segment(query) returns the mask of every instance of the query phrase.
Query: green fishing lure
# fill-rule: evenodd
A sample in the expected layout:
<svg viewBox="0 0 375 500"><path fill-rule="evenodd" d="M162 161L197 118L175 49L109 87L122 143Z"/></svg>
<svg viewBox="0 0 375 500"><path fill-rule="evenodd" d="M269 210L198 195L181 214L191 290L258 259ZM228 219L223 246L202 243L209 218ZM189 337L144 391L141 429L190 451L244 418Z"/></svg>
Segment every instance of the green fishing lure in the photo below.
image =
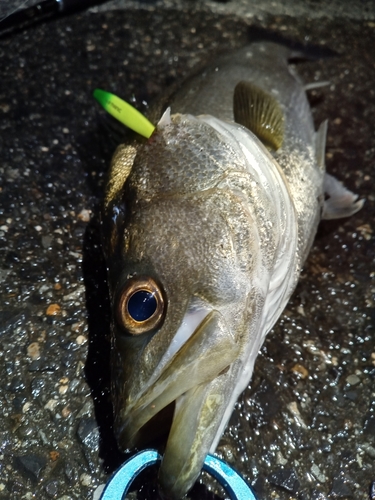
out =
<svg viewBox="0 0 375 500"><path fill-rule="evenodd" d="M93 96L101 105L106 111L123 124L134 131L146 138L149 138L155 130L155 126L143 115L131 105L112 93L99 89L95 89Z"/></svg>

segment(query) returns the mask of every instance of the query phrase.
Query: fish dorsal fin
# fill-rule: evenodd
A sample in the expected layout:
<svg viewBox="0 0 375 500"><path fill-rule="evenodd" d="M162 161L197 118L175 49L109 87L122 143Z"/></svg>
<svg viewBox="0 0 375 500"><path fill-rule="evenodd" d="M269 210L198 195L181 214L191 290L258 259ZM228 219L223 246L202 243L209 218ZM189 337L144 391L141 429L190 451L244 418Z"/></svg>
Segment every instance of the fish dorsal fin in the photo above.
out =
<svg viewBox="0 0 375 500"><path fill-rule="evenodd" d="M284 114L277 100L271 95L252 83L247 81L240 81L236 86L234 91L233 102L234 120L238 123L246 127L252 132L268 147L274 150L278 150L282 145L284 134Z"/></svg>

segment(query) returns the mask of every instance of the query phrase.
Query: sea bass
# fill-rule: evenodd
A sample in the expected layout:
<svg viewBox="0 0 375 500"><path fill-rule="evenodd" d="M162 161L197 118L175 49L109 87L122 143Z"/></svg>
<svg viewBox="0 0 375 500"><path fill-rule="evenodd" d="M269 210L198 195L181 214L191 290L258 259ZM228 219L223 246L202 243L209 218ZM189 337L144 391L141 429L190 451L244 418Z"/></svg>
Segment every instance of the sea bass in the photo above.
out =
<svg viewBox="0 0 375 500"><path fill-rule="evenodd" d="M303 84L288 63L289 48L268 42L256 43L217 59L214 65L192 78L168 99L173 113L165 112L150 139L120 145L113 158L105 195L103 213L104 249L108 266L110 295L113 310L112 369L115 431L120 447L125 450L140 447L159 434L166 434L164 454L159 474L160 485L167 498L177 500L184 496L197 479L207 452L214 452L229 419L238 396L249 384L257 355L266 335L281 314L295 287L303 264L312 244L320 219L348 216L359 210L364 203L325 172L324 159L326 122L316 132Z"/></svg>

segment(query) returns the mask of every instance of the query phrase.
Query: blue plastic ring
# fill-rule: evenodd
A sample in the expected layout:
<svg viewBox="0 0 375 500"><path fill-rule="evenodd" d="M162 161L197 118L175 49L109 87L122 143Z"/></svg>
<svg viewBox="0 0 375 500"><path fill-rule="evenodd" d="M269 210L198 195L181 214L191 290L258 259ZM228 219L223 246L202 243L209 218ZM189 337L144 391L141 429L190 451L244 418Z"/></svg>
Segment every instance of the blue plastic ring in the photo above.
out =
<svg viewBox="0 0 375 500"><path fill-rule="evenodd" d="M225 462L210 454L206 458L203 467L203 469L214 477L229 494L232 500L257 500L253 492L249 486L241 476L241 475L232 468Z"/></svg>
<svg viewBox="0 0 375 500"><path fill-rule="evenodd" d="M161 461L161 457L156 450L145 450L138 453L124 463L107 484L100 499L103 500L124 500L131 484L134 480L144 469ZM242 477L225 462L212 455L207 455L203 467L204 470L213 476L230 495L232 500L256 500L254 493Z"/></svg>

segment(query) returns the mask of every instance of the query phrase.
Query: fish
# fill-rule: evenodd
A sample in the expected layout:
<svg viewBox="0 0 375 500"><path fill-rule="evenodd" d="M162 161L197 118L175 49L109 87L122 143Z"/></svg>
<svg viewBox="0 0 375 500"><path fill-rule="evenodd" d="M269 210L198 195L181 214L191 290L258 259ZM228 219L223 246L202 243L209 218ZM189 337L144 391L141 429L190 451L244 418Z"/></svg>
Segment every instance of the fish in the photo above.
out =
<svg viewBox="0 0 375 500"><path fill-rule="evenodd" d="M108 282L112 311L111 358L114 429L119 446L124 452L143 447L155 439L164 450L158 480L165 498L177 500L185 496L198 478L206 455L215 451L239 396L250 382L256 358L267 334L280 316L295 288L303 265L312 245L320 220L351 216L363 207L363 201L325 171L325 149L327 122L323 122L316 132L304 85L289 61L292 51L286 46L263 40L218 57L212 64L195 74L152 109L158 125L149 139L135 138L119 146L113 157L104 196L102 216L103 247L108 269Z"/></svg>

